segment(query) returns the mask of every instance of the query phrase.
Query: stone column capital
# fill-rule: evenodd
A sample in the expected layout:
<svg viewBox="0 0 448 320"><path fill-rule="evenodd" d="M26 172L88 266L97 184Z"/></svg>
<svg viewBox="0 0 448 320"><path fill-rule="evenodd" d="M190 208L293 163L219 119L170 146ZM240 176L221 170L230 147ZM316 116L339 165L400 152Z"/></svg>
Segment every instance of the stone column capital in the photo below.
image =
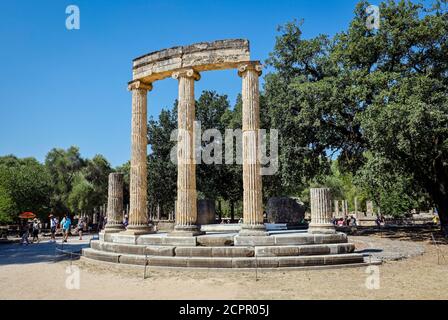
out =
<svg viewBox="0 0 448 320"><path fill-rule="evenodd" d="M244 73L250 70L252 70L258 73L258 76L261 76L262 72L262 68L263 70L261 63L258 61L248 61L250 62L245 62L238 65L238 74L241 78L242 77Z"/></svg>
<svg viewBox="0 0 448 320"><path fill-rule="evenodd" d="M172 78L177 80L182 77L191 78L192 78L197 81L200 80L201 77L199 73L193 69L189 68L191 69L186 69L180 70L173 72L172 77Z"/></svg>
<svg viewBox="0 0 448 320"><path fill-rule="evenodd" d="M129 91L138 90L142 90L151 91L153 87L152 84L153 83L146 83L142 81L139 80L135 80L128 83L128 89Z"/></svg>

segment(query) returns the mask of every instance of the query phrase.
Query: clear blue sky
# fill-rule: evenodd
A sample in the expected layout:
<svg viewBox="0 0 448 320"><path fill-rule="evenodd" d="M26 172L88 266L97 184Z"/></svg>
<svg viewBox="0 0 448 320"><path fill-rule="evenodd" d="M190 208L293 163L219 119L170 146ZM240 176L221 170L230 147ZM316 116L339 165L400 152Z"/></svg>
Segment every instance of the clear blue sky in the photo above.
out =
<svg viewBox="0 0 448 320"><path fill-rule="evenodd" d="M54 147L66 148L72 145L79 146L83 157L91 157L98 153L105 155L114 167L129 160L130 143L131 94L127 90L127 83L131 78L131 62L133 58L152 51L179 45L230 38L245 38L250 40L252 59L264 61L274 46L277 26L295 18L305 20L303 31L306 38L313 37L321 33L332 34L346 29L353 15L356 0L232 1L184 1L120 0L109 1L93 0L14 0L1 0L0 5L0 155L14 154L20 157L32 156L43 162L47 152ZM232 105L241 89L241 81L234 70L202 73L202 79L196 83L196 97L204 90L212 90L229 95ZM162 108L171 107L177 95L177 82L172 79L156 82L148 97L148 115L157 117ZM81 29L69 31L65 28L66 8L70 3L80 7Z"/></svg>

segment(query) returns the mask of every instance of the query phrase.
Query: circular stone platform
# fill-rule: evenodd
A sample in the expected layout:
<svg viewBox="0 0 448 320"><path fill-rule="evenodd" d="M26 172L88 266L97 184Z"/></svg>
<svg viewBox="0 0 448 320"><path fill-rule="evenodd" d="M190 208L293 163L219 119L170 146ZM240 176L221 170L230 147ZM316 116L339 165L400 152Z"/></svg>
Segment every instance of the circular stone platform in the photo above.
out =
<svg viewBox="0 0 448 320"><path fill-rule="evenodd" d="M320 266L343 266L364 265L368 262L364 254L354 253L356 245L348 242L347 237L344 233L328 234L310 234L305 231L275 231L266 236L241 236L236 233L221 233L209 234L193 237L174 237L164 233L137 236L118 233L100 234L100 239L91 242L91 247L83 250L83 256L92 259L123 264L155 266L159 267L239 269L256 268L268 268L272 269L281 268Z"/></svg>

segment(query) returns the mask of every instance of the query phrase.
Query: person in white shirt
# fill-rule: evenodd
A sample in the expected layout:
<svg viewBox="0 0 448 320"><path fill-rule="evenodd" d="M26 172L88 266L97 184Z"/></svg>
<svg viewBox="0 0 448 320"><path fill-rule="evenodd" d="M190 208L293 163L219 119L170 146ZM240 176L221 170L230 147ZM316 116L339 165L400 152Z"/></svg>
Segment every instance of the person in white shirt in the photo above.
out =
<svg viewBox="0 0 448 320"><path fill-rule="evenodd" d="M50 217L50 223L51 237L51 241L55 242L56 241L55 236L57 226L58 222L56 218L51 214Z"/></svg>

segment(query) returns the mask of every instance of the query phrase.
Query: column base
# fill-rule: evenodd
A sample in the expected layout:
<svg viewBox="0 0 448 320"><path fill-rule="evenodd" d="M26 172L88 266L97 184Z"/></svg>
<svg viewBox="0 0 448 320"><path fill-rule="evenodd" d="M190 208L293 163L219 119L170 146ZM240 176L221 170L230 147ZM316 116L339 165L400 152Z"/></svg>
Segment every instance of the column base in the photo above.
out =
<svg viewBox="0 0 448 320"><path fill-rule="evenodd" d="M264 224L254 225L250 225L242 224L241 229L239 232L239 235L242 236L266 236L270 234L266 231L266 228Z"/></svg>
<svg viewBox="0 0 448 320"><path fill-rule="evenodd" d="M185 226L180 226L177 225L174 227L174 231L168 234L169 237L192 237L205 234L205 232L200 231L199 227L197 225Z"/></svg>
<svg viewBox="0 0 448 320"><path fill-rule="evenodd" d="M336 232L335 226L332 224L315 224L311 223L309 226L308 231L308 233L313 234L335 234Z"/></svg>
<svg viewBox="0 0 448 320"><path fill-rule="evenodd" d="M151 234L156 233L153 225L149 225L135 226L129 225L125 231L122 231L122 234L127 235L140 235Z"/></svg>
<svg viewBox="0 0 448 320"><path fill-rule="evenodd" d="M112 225L106 224L105 228L101 231L104 233L115 233L125 231L125 227L121 224L110 224Z"/></svg>

